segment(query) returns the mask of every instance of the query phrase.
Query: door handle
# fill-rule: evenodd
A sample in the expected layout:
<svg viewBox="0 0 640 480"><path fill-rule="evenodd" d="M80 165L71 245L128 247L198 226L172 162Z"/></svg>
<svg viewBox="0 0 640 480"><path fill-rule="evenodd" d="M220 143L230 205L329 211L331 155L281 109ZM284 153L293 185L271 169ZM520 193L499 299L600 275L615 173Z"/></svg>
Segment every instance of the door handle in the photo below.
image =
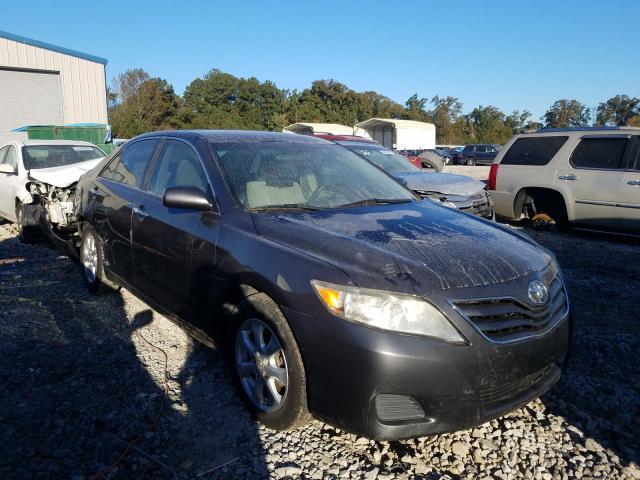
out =
<svg viewBox="0 0 640 480"><path fill-rule="evenodd" d="M578 180L580 179L576 176L572 174L568 174L570 175L561 175L558 177L560 180L569 181L573 181Z"/></svg>
<svg viewBox="0 0 640 480"><path fill-rule="evenodd" d="M636 186L640 186L640 179L635 179L627 181L627 184L630 185Z"/></svg>
<svg viewBox="0 0 640 480"><path fill-rule="evenodd" d="M145 211L144 206L141 205L140 207L134 207L133 210L136 215L137 216L139 221L143 221L145 218L149 216L149 214Z"/></svg>

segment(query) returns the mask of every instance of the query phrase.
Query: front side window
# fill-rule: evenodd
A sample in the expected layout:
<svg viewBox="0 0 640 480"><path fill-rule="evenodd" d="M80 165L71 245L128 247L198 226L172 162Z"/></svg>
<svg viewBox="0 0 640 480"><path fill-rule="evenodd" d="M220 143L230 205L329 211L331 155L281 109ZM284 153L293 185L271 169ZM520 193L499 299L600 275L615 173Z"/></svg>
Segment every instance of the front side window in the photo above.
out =
<svg viewBox="0 0 640 480"><path fill-rule="evenodd" d="M483 145L480 145L475 147L475 151L479 153L486 153L487 151L487 147Z"/></svg>
<svg viewBox="0 0 640 480"><path fill-rule="evenodd" d="M340 143L350 150L365 158L384 170L389 173L409 173L421 170L415 166L404 157L384 148L377 147L374 145L351 142Z"/></svg>
<svg viewBox="0 0 640 480"><path fill-rule="evenodd" d="M224 178L237 202L246 209L291 208L326 209L382 203L403 203L416 200L413 194L363 158L340 145L320 143L292 142L239 142L212 144L218 159L218 163Z"/></svg>
<svg viewBox="0 0 640 480"><path fill-rule="evenodd" d="M62 145L58 144L56 145L34 145L24 146L22 149L24 166L26 170L49 168L69 165L86 161L98 159L104 157L106 154L96 147L89 145Z"/></svg>
<svg viewBox="0 0 640 480"><path fill-rule="evenodd" d="M10 147L9 146L3 147L5 148L0 149L0 164L4 163L4 158L6 154L6 153Z"/></svg>
<svg viewBox="0 0 640 480"><path fill-rule="evenodd" d="M624 154L628 139L626 138L582 138L571 156L570 163L576 168L614 170L624 168L623 162Z"/></svg>
<svg viewBox="0 0 640 480"><path fill-rule="evenodd" d="M539 137L526 137L517 139L505 154L501 162L504 165L521 165L542 166L547 165L569 138L566 136L541 136Z"/></svg>
<svg viewBox="0 0 640 480"><path fill-rule="evenodd" d="M130 186L140 188L146 167L152 156L158 141L149 139L136 142L128 146L113 159L103 170L100 175L101 177Z"/></svg>
<svg viewBox="0 0 640 480"><path fill-rule="evenodd" d="M150 181L149 190L158 195L162 196L167 188L175 187L190 186L199 188L204 192L209 192L209 187L208 182L204 171L198 157L192 148L188 145L182 142L173 140L168 140L165 144L159 157Z"/></svg>

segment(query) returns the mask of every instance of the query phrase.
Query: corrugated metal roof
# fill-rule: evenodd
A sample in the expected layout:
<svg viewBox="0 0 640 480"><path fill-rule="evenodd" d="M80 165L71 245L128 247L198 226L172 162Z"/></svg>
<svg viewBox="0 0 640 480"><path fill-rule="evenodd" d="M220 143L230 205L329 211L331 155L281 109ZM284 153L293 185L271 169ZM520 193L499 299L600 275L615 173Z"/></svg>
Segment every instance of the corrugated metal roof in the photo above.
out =
<svg viewBox="0 0 640 480"><path fill-rule="evenodd" d="M40 41L3 31L0 31L0 38L3 38L17 42L57 52L67 55L76 57L93 62L105 65L109 62L107 59L66 48Z"/></svg>

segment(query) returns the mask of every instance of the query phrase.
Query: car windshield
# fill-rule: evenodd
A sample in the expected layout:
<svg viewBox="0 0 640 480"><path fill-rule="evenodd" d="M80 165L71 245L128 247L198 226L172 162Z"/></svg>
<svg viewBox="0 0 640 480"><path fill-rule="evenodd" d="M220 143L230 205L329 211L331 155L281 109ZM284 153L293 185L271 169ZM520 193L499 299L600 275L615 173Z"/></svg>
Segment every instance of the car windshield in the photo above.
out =
<svg viewBox="0 0 640 480"><path fill-rule="evenodd" d="M237 202L247 210L264 211L281 209L318 210L382 204L411 202L416 199L413 194L362 158L347 149L335 144L296 142L231 142L212 145L224 178Z"/></svg>
<svg viewBox="0 0 640 480"><path fill-rule="evenodd" d="M26 146L22 148L24 165L27 170L48 168L69 165L81 162L101 158L106 154L96 147L88 145L70 145L38 145Z"/></svg>
<svg viewBox="0 0 640 480"><path fill-rule="evenodd" d="M407 158L385 149L374 144L368 144L349 142L338 142L342 145L370 161L382 169L391 174L404 173L409 173L421 170L408 161Z"/></svg>

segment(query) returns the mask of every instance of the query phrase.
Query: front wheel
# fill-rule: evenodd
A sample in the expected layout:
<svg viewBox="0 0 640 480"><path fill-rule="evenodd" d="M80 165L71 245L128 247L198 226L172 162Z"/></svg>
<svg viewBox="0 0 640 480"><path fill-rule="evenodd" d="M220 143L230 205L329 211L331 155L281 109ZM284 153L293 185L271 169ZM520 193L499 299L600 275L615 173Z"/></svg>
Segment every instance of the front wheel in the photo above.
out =
<svg viewBox="0 0 640 480"><path fill-rule="evenodd" d="M41 231L37 225L29 225L25 216L25 206L21 203L17 203L16 208L16 222L18 229L19 239L22 243L31 244L36 243L42 239Z"/></svg>
<svg viewBox="0 0 640 480"><path fill-rule="evenodd" d="M469 157L466 161L466 165L469 166L474 166L476 165L476 161L475 158L471 157Z"/></svg>
<svg viewBox="0 0 640 480"><path fill-rule="evenodd" d="M292 332L285 318L275 303L264 294L256 294L243 301L238 307L234 321L233 350L233 360L239 390L248 408L259 421L269 428L277 430L285 430L302 426L310 420L307 404L305 371L300 352Z"/></svg>
<svg viewBox="0 0 640 480"><path fill-rule="evenodd" d="M83 228L82 233L80 251L80 261L82 268L82 274L85 285L91 294L99 294L112 292L118 290L119 286L107 278L104 271L104 255L101 243L93 227L87 224Z"/></svg>

